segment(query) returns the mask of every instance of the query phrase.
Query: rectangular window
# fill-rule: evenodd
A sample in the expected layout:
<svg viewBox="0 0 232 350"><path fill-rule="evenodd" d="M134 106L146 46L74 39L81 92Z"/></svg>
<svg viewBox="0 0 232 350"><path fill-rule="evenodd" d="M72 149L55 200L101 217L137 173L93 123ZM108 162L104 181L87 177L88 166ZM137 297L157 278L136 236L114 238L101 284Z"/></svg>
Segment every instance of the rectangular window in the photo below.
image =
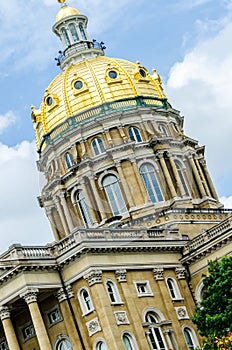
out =
<svg viewBox="0 0 232 350"><path fill-rule="evenodd" d="M33 326L30 322L30 324L26 324L28 325L22 327L21 330L23 340L26 341L31 338L35 336L35 331Z"/></svg>
<svg viewBox="0 0 232 350"><path fill-rule="evenodd" d="M9 350L6 340L0 340L0 350Z"/></svg>
<svg viewBox="0 0 232 350"><path fill-rule="evenodd" d="M62 318L58 307L57 306L51 310L47 312L47 317L49 326L50 326L62 320Z"/></svg>
<svg viewBox="0 0 232 350"><path fill-rule="evenodd" d="M146 296L153 296L153 294L150 287L149 281L136 281L134 282L137 293L137 294L139 297Z"/></svg>

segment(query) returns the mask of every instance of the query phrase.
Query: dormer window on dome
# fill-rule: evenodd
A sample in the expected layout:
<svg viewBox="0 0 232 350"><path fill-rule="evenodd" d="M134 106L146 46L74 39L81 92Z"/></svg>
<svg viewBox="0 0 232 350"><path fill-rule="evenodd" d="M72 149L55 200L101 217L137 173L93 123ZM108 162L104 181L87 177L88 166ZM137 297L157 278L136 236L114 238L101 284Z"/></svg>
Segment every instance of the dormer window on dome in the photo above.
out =
<svg viewBox="0 0 232 350"><path fill-rule="evenodd" d="M105 79L108 84L117 83L122 81L119 70L117 68L110 65L109 66L109 67L106 72L105 75Z"/></svg>

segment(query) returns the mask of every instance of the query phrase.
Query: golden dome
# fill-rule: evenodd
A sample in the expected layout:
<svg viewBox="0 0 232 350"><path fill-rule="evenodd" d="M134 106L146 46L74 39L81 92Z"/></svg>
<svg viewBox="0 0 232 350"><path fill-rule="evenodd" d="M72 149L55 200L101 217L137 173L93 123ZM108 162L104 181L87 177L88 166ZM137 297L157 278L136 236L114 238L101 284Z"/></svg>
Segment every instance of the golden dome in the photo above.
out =
<svg viewBox="0 0 232 350"><path fill-rule="evenodd" d="M75 116L75 121L78 123L93 116L89 111L104 104L111 103L115 101L132 99L130 107L136 106L136 97L141 96L151 97L157 99L157 105L163 106L160 100L164 98L160 79L156 72L151 76L146 69L142 67L139 62L134 63L121 59L113 59L103 56L99 56L91 59L86 59L69 66L67 69L56 76L45 91L44 97L39 110L32 109L32 118L35 125L38 149L40 147L43 136L51 132L55 127L55 134L59 133L58 126L62 124L61 129L61 133L65 121L71 116ZM112 108L118 108L116 105Z"/></svg>
<svg viewBox="0 0 232 350"><path fill-rule="evenodd" d="M77 9L70 7L66 5L63 5L56 15L56 22L57 22L66 17L73 15L79 15L80 13Z"/></svg>

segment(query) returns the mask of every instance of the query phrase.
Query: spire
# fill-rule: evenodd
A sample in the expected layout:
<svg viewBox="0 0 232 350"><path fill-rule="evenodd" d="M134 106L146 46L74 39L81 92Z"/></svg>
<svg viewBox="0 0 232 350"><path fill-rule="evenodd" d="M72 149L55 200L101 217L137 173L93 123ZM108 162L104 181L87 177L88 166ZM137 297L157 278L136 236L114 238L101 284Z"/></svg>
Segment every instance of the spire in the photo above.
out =
<svg viewBox="0 0 232 350"><path fill-rule="evenodd" d="M103 42L99 43L95 40L90 40L88 35L87 28L88 18L80 13L77 9L70 7L66 4L66 0L56 0L61 4L61 8L56 15L56 22L53 28L54 33L59 37L62 43L63 47L63 51L59 51L59 56L56 58L57 64L63 70L67 68L70 65L87 58L95 57L100 55L104 55L104 51L105 47Z"/></svg>

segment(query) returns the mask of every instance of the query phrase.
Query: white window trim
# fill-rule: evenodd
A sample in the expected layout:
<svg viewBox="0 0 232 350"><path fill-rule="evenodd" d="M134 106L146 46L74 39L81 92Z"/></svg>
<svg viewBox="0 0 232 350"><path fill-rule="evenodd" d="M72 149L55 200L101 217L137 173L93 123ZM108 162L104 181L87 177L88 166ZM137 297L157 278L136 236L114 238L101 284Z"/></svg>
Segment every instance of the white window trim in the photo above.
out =
<svg viewBox="0 0 232 350"><path fill-rule="evenodd" d="M181 294L179 288L179 287L176 280L172 277L171 276L167 276L165 280L169 294L170 294L170 298L174 301L180 301L185 299L181 296ZM174 292L176 296L175 298L172 297L168 284L168 279L172 281L174 289Z"/></svg>
<svg viewBox="0 0 232 350"><path fill-rule="evenodd" d="M78 294L78 298L81 308L82 312L82 316L85 316L93 312L94 310L95 312L95 309L93 305L92 299L90 295L89 290L85 287L83 287L79 289ZM85 301L83 300L82 291L86 290L88 294L91 302L92 307L93 308L89 310L87 309Z"/></svg>
<svg viewBox="0 0 232 350"><path fill-rule="evenodd" d="M150 284L148 280L142 280L138 281L133 281L137 294L138 297L141 297L154 296L154 295L151 289ZM139 292L138 287L138 285L145 285L145 288L148 290L145 292Z"/></svg>
<svg viewBox="0 0 232 350"><path fill-rule="evenodd" d="M111 304L113 305L117 305L121 304L120 305L124 304L121 299L121 298L118 288L116 284L113 280L109 279L108 278L105 282L105 286L107 294L109 298ZM114 296L116 300L115 302L112 302L110 298L108 290L107 285L108 282L112 284L114 293Z"/></svg>
<svg viewBox="0 0 232 350"><path fill-rule="evenodd" d="M51 327L56 324L62 321L63 319L58 305L55 305L51 310L50 308L47 312L46 310L46 315L48 327ZM56 312L57 310L59 317L57 320L51 322L49 316L49 314L54 313L52 312Z"/></svg>
<svg viewBox="0 0 232 350"><path fill-rule="evenodd" d="M183 335L186 345L187 345L184 333L184 329L187 328L188 328L189 332L190 330L191 336L193 341L194 349L198 347L199 347L199 343L195 332L193 328L190 326L186 324L185 323L182 327L182 331Z"/></svg>
<svg viewBox="0 0 232 350"><path fill-rule="evenodd" d="M132 344L133 350L139 350L135 336L130 332L128 331L124 331L121 336L123 345L124 347L125 348L123 340L123 336L126 336L132 340Z"/></svg>

